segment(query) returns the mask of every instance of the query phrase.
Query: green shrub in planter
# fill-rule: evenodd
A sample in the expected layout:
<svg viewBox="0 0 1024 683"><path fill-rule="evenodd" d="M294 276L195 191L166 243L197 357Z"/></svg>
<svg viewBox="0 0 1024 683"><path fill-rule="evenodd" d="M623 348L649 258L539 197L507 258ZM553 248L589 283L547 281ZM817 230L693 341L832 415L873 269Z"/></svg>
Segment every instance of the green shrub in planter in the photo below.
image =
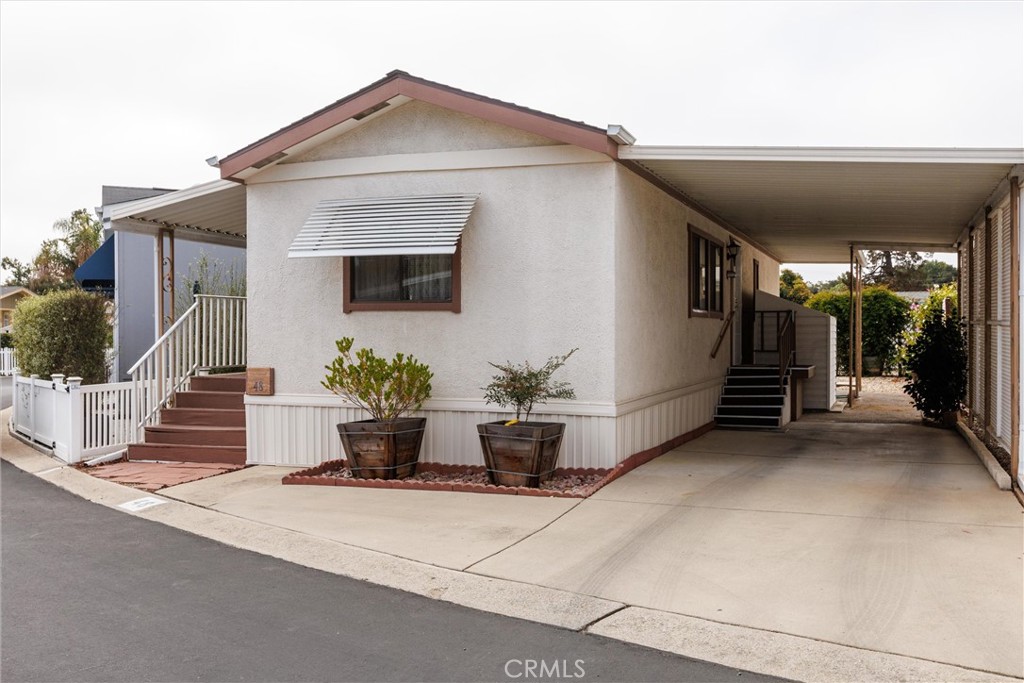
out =
<svg viewBox="0 0 1024 683"><path fill-rule="evenodd" d="M338 355L329 366L324 366L328 372L321 384L327 389L367 411L376 422L388 423L411 411L418 410L430 396L432 375L428 366L419 362L413 357L398 353L390 361L376 356L372 349L361 348L352 356L353 338L346 338L336 341Z"/></svg>
<svg viewBox="0 0 1024 683"><path fill-rule="evenodd" d="M934 311L926 318L919 334L907 351L907 367L911 379L903 388L913 398L915 406L922 412L927 420L950 424L962 405L967 386L967 352L963 323L954 317L944 318L940 311Z"/></svg>
<svg viewBox="0 0 1024 683"><path fill-rule="evenodd" d="M372 349L361 349L352 355L353 338L337 340L338 355L327 368L328 372L322 383L324 387L370 413L371 419L337 425L349 467L356 477L371 479L397 479L415 474L426 421L424 417L403 417L406 413L419 409L430 395L432 374L427 365L420 363L413 357L398 353L390 361L376 356Z"/></svg>
<svg viewBox="0 0 1024 683"><path fill-rule="evenodd" d="M66 290L23 299L18 303L13 315L13 337L20 372L24 375L37 374L44 378L59 373L68 376L81 376L85 385L107 382L106 351L111 332L107 311L107 300L101 296L79 290Z"/></svg>

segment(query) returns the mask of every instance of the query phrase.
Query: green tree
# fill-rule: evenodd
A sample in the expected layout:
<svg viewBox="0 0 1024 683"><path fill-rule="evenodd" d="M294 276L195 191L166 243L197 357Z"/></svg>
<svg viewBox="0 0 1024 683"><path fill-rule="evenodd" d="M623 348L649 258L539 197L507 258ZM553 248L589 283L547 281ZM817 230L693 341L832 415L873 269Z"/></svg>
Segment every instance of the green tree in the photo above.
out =
<svg viewBox="0 0 1024 683"><path fill-rule="evenodd" d="M927 287L938 285L944 285L956 282L958 274L957 268L945 262L932 259L924 261L920 265L920 269L923 275L924 283Z"/></svg>
<svg viewBox="0 0 1024 683"><path fill-rule="evenodd" d="M15 286L28 287L32 272L32 267L24 263L17 259L5 256L0 261L0 268L10 273L3 284L6 286Z"/></svg>
<svg viewBox="0 0 1024 683"><path fill-rule="evenodd" d="M812 291L799 273L787 268L782 271L780 275L780 294L781 298L800 304L805 303L812 295Z"/></svg>
<svg viewBox="0 0 1024 683"><path fill-rule="evenodd" d="M885 285L896 291L903 291L923 288L923 278L919 272L919 267L924 258L916 251L892 251L870 250L867 253L867 264L865 274L865 279L869 284Z"/></svg>
<svg viewBox="0 0 1024 683"><path fill-rule="evenodd" d="M91 256L102 242L102 225L85 209L77 209L68 217L54 222L53 227L61 236L43 242L37 255L33 260L27 287L39 293L76 287L73 277L75 270Z"/></svg>

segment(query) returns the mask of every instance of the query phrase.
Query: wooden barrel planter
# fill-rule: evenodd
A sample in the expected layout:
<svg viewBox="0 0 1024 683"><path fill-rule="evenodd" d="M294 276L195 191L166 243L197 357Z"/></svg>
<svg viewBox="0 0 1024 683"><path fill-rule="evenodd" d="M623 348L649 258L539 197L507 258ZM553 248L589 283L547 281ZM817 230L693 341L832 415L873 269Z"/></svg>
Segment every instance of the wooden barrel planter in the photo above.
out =
<svg viewBox="0 0 1024 683"><path fill-rule="evenodd" d="M368 420L337 424L337 426L349 467L354 477L368 479L393 479L409 477L415 474L427 418L414 418L403 418L390 423L385 423Z"/></svg>
<svg viewBox="0 0 1024 683"><path fill-rule="evenodd" d="M529 422L506 426L503 421L478 424L478 430L488 476L494 485L537 487L549 478L555 469L566 423Z"/></svg>

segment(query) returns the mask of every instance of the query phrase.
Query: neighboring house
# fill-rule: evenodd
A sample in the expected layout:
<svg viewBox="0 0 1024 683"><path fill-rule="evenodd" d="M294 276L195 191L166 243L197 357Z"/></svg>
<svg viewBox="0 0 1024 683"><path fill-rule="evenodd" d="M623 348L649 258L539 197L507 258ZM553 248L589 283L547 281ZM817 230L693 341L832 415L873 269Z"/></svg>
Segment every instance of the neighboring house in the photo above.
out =
<svg viewBox="0 0 1024 683"><path fill-rule="evenodd" d="M13 316L13 312L18 303L23 299L35 295L31 290L21 286L5 286L0 287L0 332L8 332L12 329Z"/></svg>
<svg viewBox="0 0 1024 683"><path fill-rule="evenodd" d="M109 218L103 218L105 242L76 272L76 278L84 288L106 294L115 300L113 382L129 379L128 370L153 344L173 320L172 309L173 297L167 285L169 274L173 273L174 284L179 291L189 276L189 269L203 254L228 266L233 264L243 272L245 268L245 246L232 246L189 239L184 229L175 238L161 235L162 244L158 248L152 235L134 232L128 223L111 226ZM97 211L102 216L122 203L155 198L175 191L167 189L103 186L102 205ZM162 304L163 316L157 314Z"/></svg>
<svg viewBox="0 0 1024 683"><path fill-rule="evenodd" d="M117 207L108 214L115 229L121 224L154 234L176 224L210 239L246 241L248 253L248 365L275 369L276 395L246 397L248 462L305 465L340 456L334 424L361 416L320 387L325 365L335 355L334 340L345 335L386 355L401 350L428 362L435 373L423 459L446 462L479 462L475 425L504 411L483 403L482 392L494 362L543 359L580 347L560 376L575 386L578 399L541 406L536 417L569 422L561 462L569 467L609 467L635 453L661 451L714 425L717 406L730 365L763 361L766 313L794 310L777 298L780 262L858 262L862 250L884 247L955 251L973 243L972 259L997 253L1005 279L993 280L1009 342L983 353L970 372L996 395L1007 393L1013 467L1018 468L1019 379L990 371L990 360L1005 351L1019 359L1018 257L1007 245L1019 247L1021 150L968 150L640 147L620 125L601 129L397 72L220 160L221 180ZM800 340L804 320L797 314L796 360L830 379L834 360L834 320L809 314L817 338ZM805 408L829 409L834 398L826 380L819 391L808 385ZM983 237L980 227L998 219L999 237ZM995 205L996 219L977 211Z"/></svg>

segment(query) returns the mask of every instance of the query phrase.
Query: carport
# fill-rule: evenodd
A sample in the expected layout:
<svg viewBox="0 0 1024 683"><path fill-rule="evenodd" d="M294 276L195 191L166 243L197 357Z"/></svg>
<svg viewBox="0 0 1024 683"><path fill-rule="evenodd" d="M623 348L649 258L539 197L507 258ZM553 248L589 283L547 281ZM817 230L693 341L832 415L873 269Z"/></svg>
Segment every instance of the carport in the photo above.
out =
<svg viewBox="0 0 1024 683"><path fill-rule="evenodd" d="M851 299L849 400L853 401L861 387L861 301L863 252L867 250L954 252L958 254L960 309L969 324L970 386L967 403L972 419L978 421L992 443L1010 453L1011 471L1024 483L1019 457L1021 398L1020 336L1021 182L1024 177L1024 149L707 147L630 146L619 148L620 161L694 209L726 225L782 263L847 263L854 289ZM745 357L733 360L746 363L754 331L754 274L738 272L740 323L734 327L734 348Z"/></svg>

